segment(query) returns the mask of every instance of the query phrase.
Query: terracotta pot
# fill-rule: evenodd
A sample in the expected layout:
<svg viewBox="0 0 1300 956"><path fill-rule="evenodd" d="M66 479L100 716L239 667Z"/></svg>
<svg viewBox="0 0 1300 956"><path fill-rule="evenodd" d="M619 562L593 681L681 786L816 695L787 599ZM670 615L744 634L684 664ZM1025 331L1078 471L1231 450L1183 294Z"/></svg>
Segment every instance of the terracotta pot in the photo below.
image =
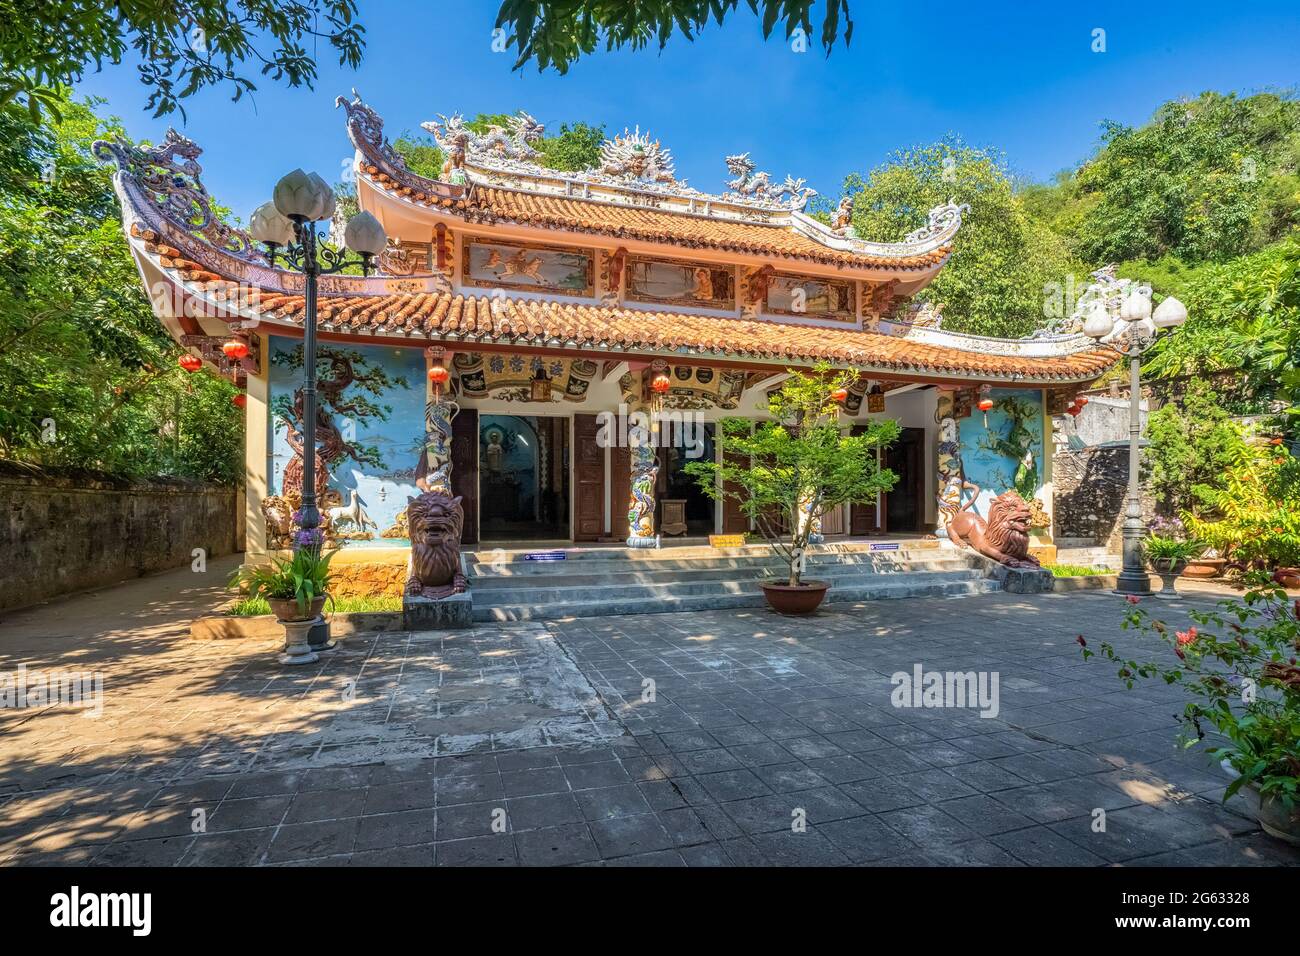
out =
<svg viewBox="0 0 1300 956"><path fill-rule="evenodd" d="M827 581L805 580L797 586L771 581L759 582L770 607L778 613L792 615L813 613L823 601L830 585Z"/></svg>
<svg viewBox="0 0 1300 956"><path fill-rule="evenodd" d="M1300 568L1279 568L1274 571L1273 580L1284 588L1293 589L1300 589Z"/></svg>
<svg viewBox="0 0 1300 956"><path fill-rule="evenodd" d="M1183 573L1185 577L1206 579L1218 577L1227 563L1226 559L1220 558L1213 559L1205 558L1197 558L1189 561Z"/></svg>
<svg viewBox="0 0 1300 956"><path fill-rule="evenodd" d="M268 598L268 602L278 621L308 621L313 620L320 615L326 600L324 595L313 600L305 612L301 610L296 599L288 599Z"/></svg>

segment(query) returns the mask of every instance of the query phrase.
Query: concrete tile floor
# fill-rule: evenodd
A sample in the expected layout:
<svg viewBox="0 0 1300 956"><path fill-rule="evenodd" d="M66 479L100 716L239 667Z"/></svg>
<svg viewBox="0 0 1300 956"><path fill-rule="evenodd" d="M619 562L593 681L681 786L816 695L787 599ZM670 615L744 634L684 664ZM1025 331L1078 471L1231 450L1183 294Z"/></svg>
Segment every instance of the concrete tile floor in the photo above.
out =
<svg viewBox="0 0 1300 956"><path fill-rule="evenodd" d="M1175 697L1163 686L1125 690L1105 663L1080 661L1076 635L1137 647L1117 626L1127 606L1108 595L987 596L840 607L801 621L757 611L726 611L484 627L469 631L352 637L319 665L288 671L276 664L271 643L199 643L186 638L186 621L220 602L228 562L213 562L204 576L177 571L10 615L0 622L0 671L95 670L104 674L105 712L95 720L63 707L0 711L0 862L11 864L232 865L1279 865L1300 863L1300 853L1262 834L1243 806L1218 803L1225 781L1218 769L1173 747ZM997 672L1000 712L985 719L975 710L894 708L890 674L923 669ZM1174 620L1215 594L1160 607ZM1092 830L1097 810L1105 810L1106 832Z"/></svg>

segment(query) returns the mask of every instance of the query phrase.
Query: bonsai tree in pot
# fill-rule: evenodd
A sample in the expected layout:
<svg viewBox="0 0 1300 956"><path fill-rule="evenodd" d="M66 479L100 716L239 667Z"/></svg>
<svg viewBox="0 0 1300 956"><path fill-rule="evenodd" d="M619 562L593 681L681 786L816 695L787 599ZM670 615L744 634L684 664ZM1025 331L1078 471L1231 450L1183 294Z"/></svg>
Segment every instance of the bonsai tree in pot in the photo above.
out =
<svg viewBox="0 0 1300 956"><path fill-rule="evenodd" d="M329 564L335 552L322 550L318 528L315 532L301 531L295 535L295 551L290 559L272 558L269 564L243 566L232 575L229 587L266 599L277 619L285 627L286 639L281 661L290 664L310 663L319 659L309 643L309 632L319 617L328 596Z"/></svg>
<svg viewBox="0 0 1300 956"><path fill-rule="evenodd" d="M1255 798L1255 811L1263 828L1274 836L1300 845L1300 679L1300 668L1296 662L1300 646L1300 601L1294 602L1262 572L1251 572L1245 597L1219 601L1219 610L1189 612L1195 625L1182 632L1151 616L1138 604L1128 615L1122 627L1156 637L1166 648L1154 659L1139 661L1120 656L1109 642L1100 644L1099 656L1119 665L1118 676L1131 690L1138 680L1153 679L1183 688L1189 698L1180 716L1184 746L1201 746L1235 778L1225 790L1225 801L1244 789ZM1078 637L1085 660L1094 656L1083 636Z"/></svg>
<svg viewBox="0 0 1300 956"><path fill-rule="evenodd" d="M878 465L878 451L899 437L899 423L885 418L869 421L862 435L844 435L839 421L840 403L859 374L852 371L833 371L828 363L820 363L809 373L793 371L769 400L770 421L759 422L751 434L749 421L736 418L722 420L717 440L718 462L690 462L685 468L710 498L735 500L787 566L782 579L761 584L771 607L785 613L806 613L815 609L826 595L827 582L803 579L809 542L819 516L846 503L874 501L879 493L893 488L897 476Z"/></svg>

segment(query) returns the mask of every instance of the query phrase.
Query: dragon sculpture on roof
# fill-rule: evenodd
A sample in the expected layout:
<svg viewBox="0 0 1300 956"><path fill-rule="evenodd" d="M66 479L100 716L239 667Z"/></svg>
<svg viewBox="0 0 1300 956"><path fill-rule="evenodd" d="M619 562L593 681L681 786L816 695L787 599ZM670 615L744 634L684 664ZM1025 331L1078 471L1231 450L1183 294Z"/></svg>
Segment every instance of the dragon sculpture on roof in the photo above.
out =
<svg viewBox="0 0 1300 956"><path fill-rule="evenodd" d="M633 181L644 181L660 183L677 183L674 164L669 150L661 146L659 140L651 140L648 133L642 133L638 126L635 131L626 130L611 140L605 140L601 147L599 171L606 175Z"/></svg>
<svg viewBox="0 0 1300 956"><path fill-rule="evenodd" d="M521 110L516 115L509 118L506 126L491 124L485 133L476 133L469 128L461 114L445 115L439 114L439 120L423 122L421 127L432 134L439 146L445 150L462 149L471 160L489 157L527 162L535 159L538 154L534 146L544 136L545 126L525 111Z"/></svg>
<svg viewBox="0 0 1300 956"><path fill-rule="evenodd" d="M769 173L765 171L755 172L757 166L749 157L749 152L727 156L724 160L729 171L735 178L726 182L729 190L727 196L786 205L791 209L802 210L816 191L805 186L806 180L802 178L796 179L788 175L783 183L775 184L771 182Z"/></svg>

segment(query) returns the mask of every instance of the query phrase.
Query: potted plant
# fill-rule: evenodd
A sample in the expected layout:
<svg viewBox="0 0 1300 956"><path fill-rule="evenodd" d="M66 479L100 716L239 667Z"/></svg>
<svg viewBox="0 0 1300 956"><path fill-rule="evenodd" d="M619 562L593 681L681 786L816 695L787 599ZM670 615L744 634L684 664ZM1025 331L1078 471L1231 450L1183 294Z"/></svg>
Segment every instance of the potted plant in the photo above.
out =
<svg viewBox="0 0 1300 956"><path fill-rule="evenodd" d="M1255 798L1254 812L1266 833L1300 845L1300 706L1300 668L1295 661L1300 645L1300 602L1290 603L1285 591L1270 582L1266 573L1250 573L1246 596L1219 602L1219 610L1190 612L1195 625L1181 632L1152 617L1136 605L1122 626L1155 636L1171 650L1173 655L1141 662L1120 657L1109 643L1100 644L1100 656L1119 665L1118 675L1130 690L1138 679L1154 679L1184 688L1189 698L1179 719L1184 746L1205 746L1209 755L1224 764L1236 778L1226 787L1224 802L1244 789ZM1083 636L1078 637L1085 660L1094 656Z"/></svg>
<svg viewBox="0 0 1300 956"><path fill-rule="evenodd" d="M244 566L233 574L229 585L253 596L263 597L280 623L285 627L286 637L282 662L290 664L310 663L319 659L309 642L309 632L319 617L328 597L329 563L335 552L321 550L319 546L308 543L296 549L290 559L272 558L269 564Z"/></svg>
<svg viewBox="0 0 1300 956"><path fill-rule="evenodd" d="M1173 598L1177 596L1175 582L1186 566L1189 558L1199 555L1204 549L1202 542L1158 535L1149 535L1144 544L1144 549L1147 560L1152 568L1162 579L1163 587L1157 596L1165 598Z"/></svg>
<svg viewBox="0 0 1300 956"><path fill-rule="evenodd" d="M840 404L860 375L853 371L834 372L828 363L820 363L809 373L793 371L769 400L770 421L759 422L751 433L751 422L735 418L722 420L717 441L718 462L689 462L685 468L710 498L735 500L785 564L781 578L760 582L769 606L781 613L810 613L821 604L829 587L828 582L803 578L808 550L821 515L848 502L874 502L880 492L891 489L897 476L878 465L878 451L900 435L899 423L888 419L871 420L858 435L844 435L840 423Z"/></svg>

